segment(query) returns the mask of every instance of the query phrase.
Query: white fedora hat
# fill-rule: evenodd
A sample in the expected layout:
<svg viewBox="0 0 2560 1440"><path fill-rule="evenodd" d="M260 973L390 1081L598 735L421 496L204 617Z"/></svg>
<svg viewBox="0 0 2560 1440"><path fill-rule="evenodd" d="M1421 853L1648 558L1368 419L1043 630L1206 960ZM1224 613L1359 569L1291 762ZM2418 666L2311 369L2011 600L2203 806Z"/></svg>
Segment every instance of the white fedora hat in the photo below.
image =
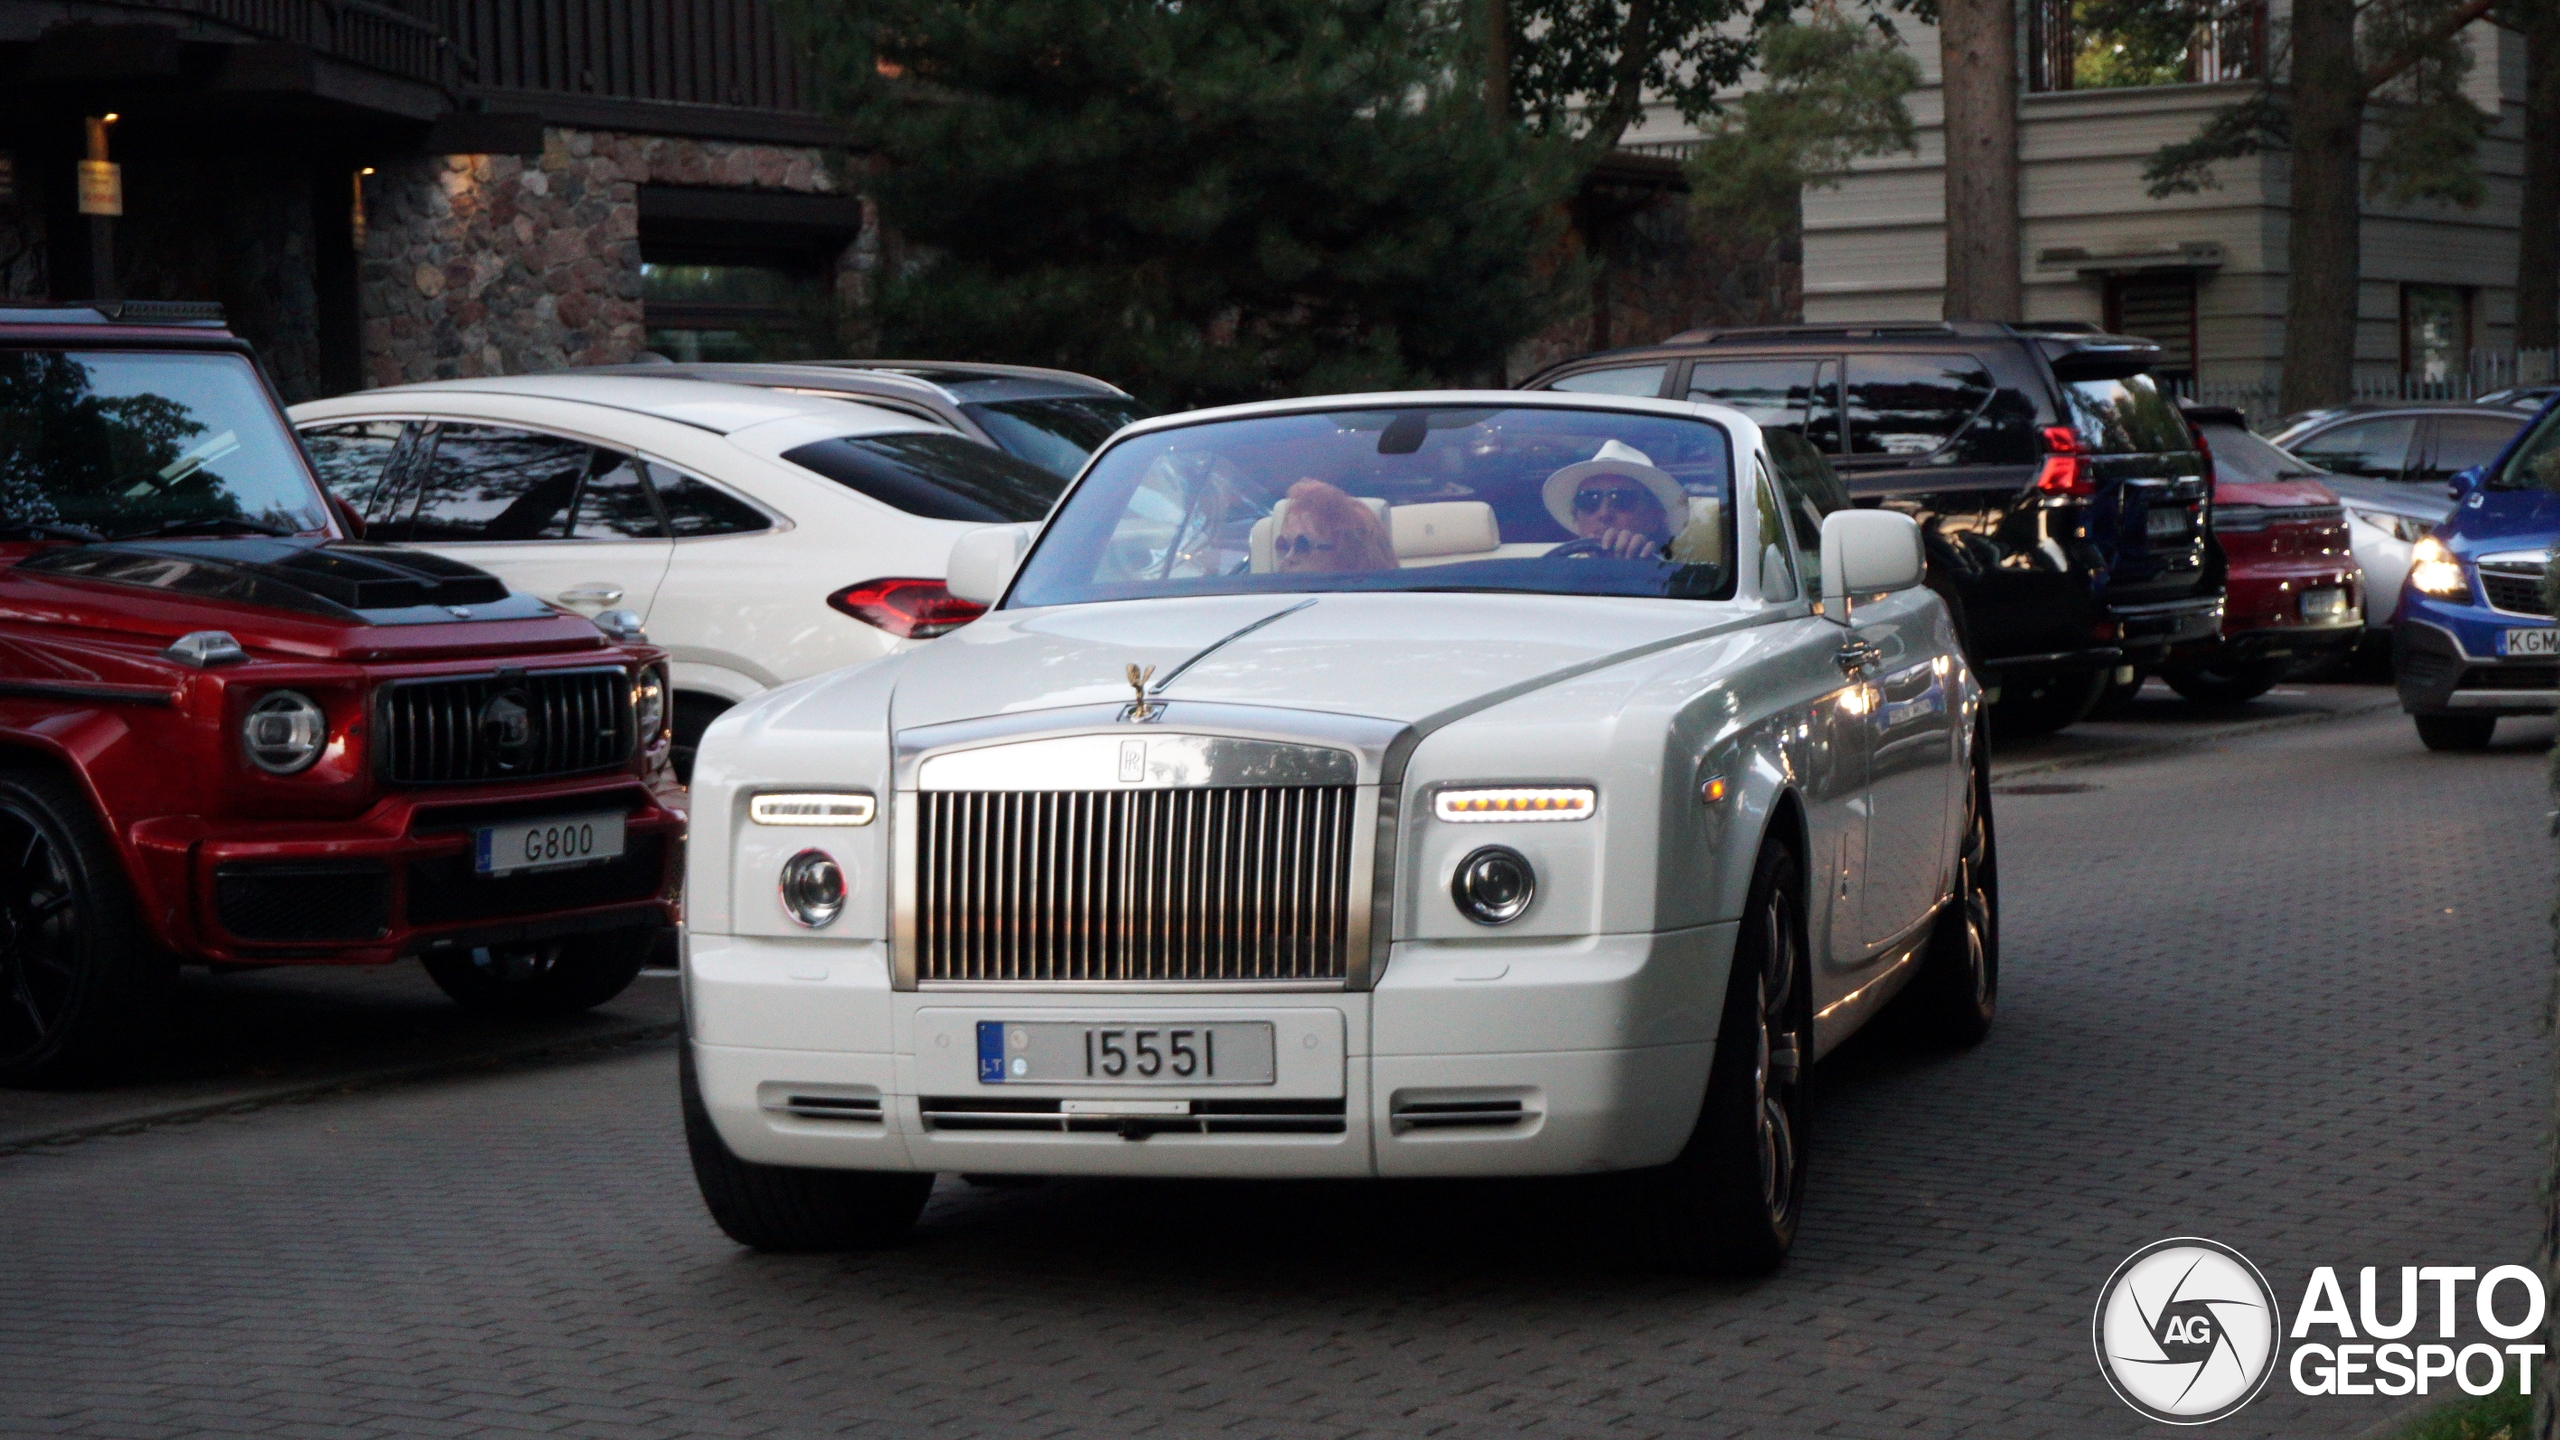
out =
<svg viewBox="0 0 2560 1440"><path fill-rule="evenodd" d="M1575 530L1573 499L1583 480L1598 476L1623 477L1643 485L1661 504L1669 534L1678 534L1688 522L1689 497L1672 475L1654 466L1647 455L1614 439L1604 442L1593 459L1562 467L1545 480L1541 496L1550 514L1568 531Z"/></svg>

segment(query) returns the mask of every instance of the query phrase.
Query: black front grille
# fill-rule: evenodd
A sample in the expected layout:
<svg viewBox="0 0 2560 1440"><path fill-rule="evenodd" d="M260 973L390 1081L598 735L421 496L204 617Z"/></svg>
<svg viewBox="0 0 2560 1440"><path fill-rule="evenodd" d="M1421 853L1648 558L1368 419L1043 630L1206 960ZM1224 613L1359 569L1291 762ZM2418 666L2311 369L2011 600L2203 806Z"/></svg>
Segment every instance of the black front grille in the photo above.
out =
<svg viewBox="0 0 2560 1440"><path fill-rule="evenodd" d="M518 917L648 900L657 896L662 888L666 842L661 834L632 834L623 857L577 868L492 877L476 874L468 851L414 861L408 867L407 921L415 926Z"/></svg>
<svg viewBox="0 0 2560 1440"><path fill-rule="evenodd" d="M517 671L390 682L378 692L374 728L380 773L390 783L404 785L452 784L567 775L612 769L627 764L634 742L630 680L618 667Z"/></svg>
<svg viewBox="0 0 2560 1440"><path fill-rule="evenodd" d="M2490 607L2504 612L2536 616L2549 616L2554 612L2543 598L2541 577L2535 574L2531 576L2497 572L2484 567L2480 572L2480 580Z"/></svg>
<svg viewBox="0 0 2560 1440"><path fill-rule="evenodd" d="M216 909L224 929L242 941L296 943L375 940L387 933L391 907L391 874L384 865L356 863L279 863L224 865L215 872Z"/></svg>

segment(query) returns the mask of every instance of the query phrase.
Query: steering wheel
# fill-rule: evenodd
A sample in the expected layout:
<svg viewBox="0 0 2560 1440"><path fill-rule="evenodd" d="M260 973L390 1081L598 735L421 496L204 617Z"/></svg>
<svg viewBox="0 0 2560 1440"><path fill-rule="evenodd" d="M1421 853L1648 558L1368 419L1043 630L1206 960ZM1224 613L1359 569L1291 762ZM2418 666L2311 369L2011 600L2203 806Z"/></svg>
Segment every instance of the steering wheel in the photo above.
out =
<svg viewBox="0 0 2560 1440"><path fill-rule="evenodd" d="M1565 542L1546 552L1545 559L1567 558L1609 558L1610 552L1601 540L1585 537Z"/></svg>

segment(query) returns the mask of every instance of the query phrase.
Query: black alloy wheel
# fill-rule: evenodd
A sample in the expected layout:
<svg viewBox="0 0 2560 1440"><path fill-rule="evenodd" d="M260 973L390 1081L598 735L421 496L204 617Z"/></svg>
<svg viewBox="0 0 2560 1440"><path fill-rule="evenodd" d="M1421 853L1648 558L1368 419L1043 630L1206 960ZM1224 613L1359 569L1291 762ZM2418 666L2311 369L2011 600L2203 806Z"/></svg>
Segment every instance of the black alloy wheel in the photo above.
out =
<svg viewBox="0 0 2560 1440"><path fill-rule="evenodd" d="M167 994L175 970L148 940L118 858L89 809L85 795L64 777L43 770L0 773L0 1079L21 1083L87 1080L146 1039Z"/></svg>
<svg viewBox="0 0 2560 1440"><path fill-rule="evenodd" d="M2170 666L2163 669L2162 678L2175 691L2193 704L2217 707L2232 707L2258 699L2283 679L2293 667L2290 660L2246 662L2222 662L2200 665Z"/></svg>
<svg viewBox="0 0 2560 1440"><path fill-rule="evenodd" d="M604 1004L626 989L659 945L659 927L614 930L525 946L460 949L427 955L423 963L430 977L453 1001L470 1011L508 1020L558 1019Z"/></svg>
<svg viewBox="0 0 2560 1440"><path fill-rule="evenodd" d="M1689 1141L1671 1164L1636 1177L1645 1235L1662 1263L1674 1269L1730 1276L1766 1275L1782 1262L1797 1232L1805 1188L1813 1047L1809 966L1800 869L1790 847L1774 840L1763 848L1735 945L1725 1005L1703 1104Z"/></svg>
<svg viewBox="0 0 2560 1440"><path fill-rule="evenodd" d="M1973 773L1967 789L1964 833L1949 891L1934 925L1910 993L1931 1036L1961 1047L1977 1044L1988 1035L1996 1015L1999 980L1999 904L1996 831L1993 818L1987 737L1977 733Z"/></svg>

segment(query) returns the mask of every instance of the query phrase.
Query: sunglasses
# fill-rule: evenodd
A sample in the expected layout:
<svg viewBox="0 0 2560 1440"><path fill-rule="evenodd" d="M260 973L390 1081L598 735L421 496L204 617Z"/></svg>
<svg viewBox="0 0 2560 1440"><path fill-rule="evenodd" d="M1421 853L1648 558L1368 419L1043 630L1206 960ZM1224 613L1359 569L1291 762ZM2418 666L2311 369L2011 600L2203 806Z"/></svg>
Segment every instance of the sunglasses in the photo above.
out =
<svg viewBox="0 0 2560 1440"><path fill-rule="evenodd" d="M1633 512L1649 504L1659 506L1650 492L1636 487L1611 486L1580 489L1573 497L1573 509L1577 514L1594 515L1612 507L1623 512Z"/></svg>
<svg viewBox="0 0 2560 1440"><path fill-rule="evenodd" d="M1319 543L1306 533L1278 536L1273 545L1276 555L1293 558L1301 558L1316 553L1333 551L1338 547L1329 543Z"/></svg>

